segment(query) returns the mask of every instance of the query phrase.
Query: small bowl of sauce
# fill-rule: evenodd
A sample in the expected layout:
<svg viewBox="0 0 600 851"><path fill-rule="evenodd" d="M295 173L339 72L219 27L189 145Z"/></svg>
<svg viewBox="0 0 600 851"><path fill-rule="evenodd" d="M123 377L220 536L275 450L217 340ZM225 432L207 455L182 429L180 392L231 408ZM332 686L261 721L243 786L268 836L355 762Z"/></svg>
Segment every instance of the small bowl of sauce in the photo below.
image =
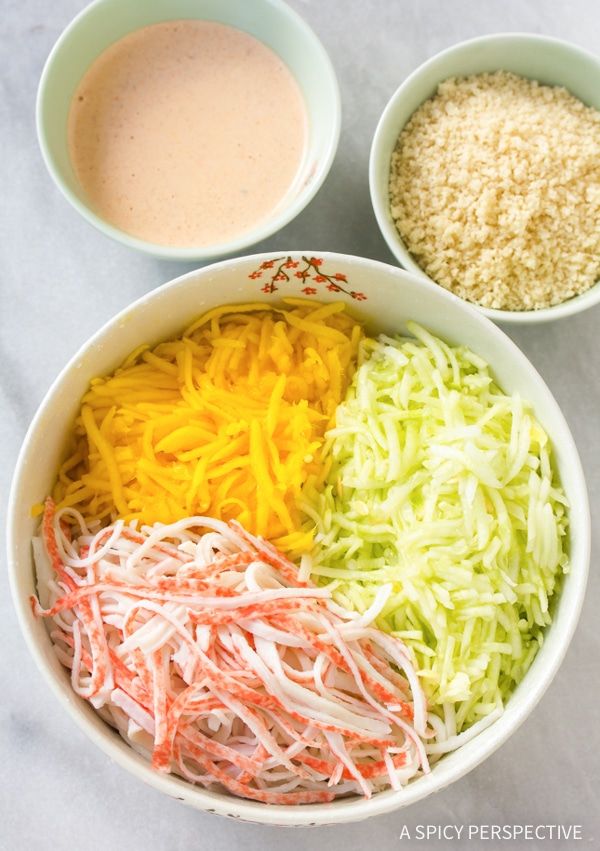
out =
<svg viewBox="0 0 600 851"><path fill-rule="evenodd" d="M279 230L307 205L325 180L337 148L340 123L339 91L332 66L321 44L304 22L282 2L233 0L226 3L178 0L96 0L69 25L57 42L45 66L39 88L37 110L38 135L44 159L54 181L76 209L102 232L136 249L168 259L207 260L241 251Z"/></svg>

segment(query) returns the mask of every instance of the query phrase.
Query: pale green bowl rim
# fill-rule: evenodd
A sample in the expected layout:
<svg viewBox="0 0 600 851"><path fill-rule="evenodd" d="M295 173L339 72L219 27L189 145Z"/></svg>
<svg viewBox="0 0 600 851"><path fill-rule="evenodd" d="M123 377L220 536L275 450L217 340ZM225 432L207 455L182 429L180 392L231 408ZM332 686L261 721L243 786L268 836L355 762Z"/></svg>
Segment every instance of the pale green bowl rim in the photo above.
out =
<svg viewBox="0 0 600 851"><path fill-rule="evenodd" d="M274 234L295 218L310 202L321 188L330 170L338 148L341 126L341 100L339 86L332 62L318 37L301 16L282 0L268 0L268 4L280 10L303 33L312 55L317 54L326 69L331 97L329 109L331 120L331 131L327 146L310 182L278 213L251 230L232 240L203 247L178 247L162 245L134 237L105 221L76 195L65 182L55 165L48 143L43 115L43 106L47 93L47 82L53 63L74 29L96 7L103 5L104 0L94 0L72 19L56 41L44 65L38 88L36 102L36 130L42 157L47 169L55 184L69 202L87 221L104 234L132 249L163 259L186 262L193 261L203 262L234 255Z"/></svg>
<svg viewBox="0 0 600 851"><path fill-rule="evenodd" d="M476 44L489 44L493 42L511 41L520 42L524 45L528 42L533 49L553 44L570 50L595 64L598 69L598 85L600 89L600 58L591 52L566 40L538 34L523 32L506 32L480 36L457 43L431 57L419 66L403 81L390 98L377 124L370 151L369 170L369 182L372 207L381 233L392 253L402 267L439 286L413 259L389 218L387 195L380 192L376 175L382 159L382 141L387 124L392 120L406 90L417 78L444 59L460 54L466 48ZM555 306L535 310L513 311L488 308L469 302L476 309L495 322L515 324L534 324L552 321L579 313L600 303L600 279L585 292ZM439 82L447 78L448 74L440 75Z"/></svg>

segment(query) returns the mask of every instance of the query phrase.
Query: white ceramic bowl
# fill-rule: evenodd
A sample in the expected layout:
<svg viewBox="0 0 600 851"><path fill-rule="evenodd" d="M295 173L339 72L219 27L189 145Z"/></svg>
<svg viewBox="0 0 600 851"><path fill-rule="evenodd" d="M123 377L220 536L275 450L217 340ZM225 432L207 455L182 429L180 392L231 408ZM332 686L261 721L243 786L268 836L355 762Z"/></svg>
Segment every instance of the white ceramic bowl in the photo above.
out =
<svg viewBox="0 0 600 851"><path fill-rule="evenodd" d="M402 241L390 213L388 183L391 157L401 131L417 108L434 93L441 82L451 77L504 70L548 84L563 86L587 105L600 109L600 59L575 45L554 38L524 33L506 33L484 36L457 44L437 54L416 69L398 88L388 103L379 121L371 147L369 173L371 200L379 227L390 249L403 267L431 280L415 261ZM572 315L600 302L600 281L580 295L553 307L526 311L500 310L474 306L493 321L516 323L538 323Z"/></svg>
<svg viewBox="0 0 600 851"><path fill-rule="evenodd" d="M162 258L182 261L209 260L239 252L278 231L300 213L316 194L326 178L336 153L340 133L341 109L338 85L332 65L321 43L302 18L281 0L113 0L95 0L72 21L59 38L49 56L41 76L37 101L37 133L44 161L56 185L77 211L100 231L130 247ZM170 247L149 242L132 236L108 223L91 208L71 166L67 137L67 119L72 96L86 70L104 49L131 31L162 21L187 18L216 21L236 27L254 36L278 54L292 72L302 91L308 115L308 136L305 153L298 174L288 192L267 220L232 240L209 246Z"/></svg>
<svg viewBox="0 0 600 851"><path fill-rule="evenodd" d="M94 742L115 761L152 786L199 809L267 824L306 825L346 822L381 814L413 803L457 780L488 756L510 736L532 710L555 675L575 629L586 584L590 542L589 510L584 478L576 448L561 411L538 373L511 340L478 312L438 286L392 266L347 255L320 253L320 281L303 281L291 274L289 282L277 280L275 294L264 292L286 256L264 254L226 261L189 273L153 291L117 315L81 348L52 385L31 425L18 460L10 498L8 522L9 568L14 601L25 638L37 663L64 708ZM565 579L555 617L539 653L524 680L512 696L502 717L461 749L444 757L428 775L409 784L402 792L385 791L367 801L355 798L324 805L268 806L195 787L174 776L156 773L87 704L72 692L69 677L56 658L43 623L33 617L28 598L36 591L30 541L38 522L30 516L30 507L44 498L53 483L67 436L90 378L113 371L133 349L143 342L153 343L178 334L192 318L217 305L255 300L269 305L285 294L301 296L306 286L314 291L307 296L328 302L342 298L371 331L403 332L407 318L416 320L449 341L466 344L490 362L500 385L530 401L553 442L557 467L571 507L570 526L571 571ZM310 252L291 252L291 257L303 265ZM326 286L333 281L347 292L331 292ZM270 269L260 271L262 262L276 260ZM347 282L331 276L342 274Z"/></svg>

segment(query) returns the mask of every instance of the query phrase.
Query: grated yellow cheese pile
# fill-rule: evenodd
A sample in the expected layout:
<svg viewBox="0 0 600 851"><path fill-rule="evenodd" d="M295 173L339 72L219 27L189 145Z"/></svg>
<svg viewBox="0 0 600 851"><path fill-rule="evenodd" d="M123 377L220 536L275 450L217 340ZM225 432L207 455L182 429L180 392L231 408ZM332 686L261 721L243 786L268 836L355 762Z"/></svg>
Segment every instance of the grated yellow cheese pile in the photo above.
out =
<svg viewBox="0 0 600 851"><path fill-rule="evenodd" d="M323 305L290 298L280 310L256 303L215 308L195 322L179 339L137 349L112 376L92 380L76 422L72 452L61 468L53 496L60 506L74 506L90 521L108 522L116 517L148 523L166 522L201 513L227 520L236 519L252 532L265 536L289 552L301 552L311 545L312 531L303 530L297 503L302 487L309 479L313 485L327 475L319 449L353 372L362 330L344 311L343 303Z"/></svg>

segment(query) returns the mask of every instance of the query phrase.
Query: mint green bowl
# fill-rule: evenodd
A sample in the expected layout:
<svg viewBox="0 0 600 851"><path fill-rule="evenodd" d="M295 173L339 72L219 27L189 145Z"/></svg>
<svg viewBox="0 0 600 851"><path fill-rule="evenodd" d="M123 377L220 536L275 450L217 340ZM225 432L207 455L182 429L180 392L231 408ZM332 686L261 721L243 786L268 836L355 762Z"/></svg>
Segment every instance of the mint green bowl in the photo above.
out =
<svg viewBox="0 0 600 851"><path fill-rule="evenodd" d="M79 213L103 233L134 249L166 259L186 261L204 261L237 253L276 232L299 214L315 195L327 176L337 150L341 118L340 96L335 73L327 54L317 37L303 20L281 0L135 0L95 0L73 20L58 39L45 65L40 82L37 101L37 133L44 161L56 185ZM254 36L278 54L293 74L303 93L308 116L308 137L305 154L297 177L289 192L267 220L233 240L209 246L170 247L149 242L132 236L106 222L90 206L73 170L68 151L67 122L71 99L81 79L91 64L107 47L133 30L163 21L188 18L215 21L236 27Z"/></svg>
<svg viewBox="0 0 600 851"><path fill-rule="evenodd" d="M575 96L588 105L600 110L600 59L582 48L558 39L528 33L503 33L483 36L457 44L432 57L415 70L399 87L389 101L379 121L371 147L369 176L371 200L379 227L391 251L403 267L435 283L418 265L402 241L391 216L388 189L391 156L400 132L418 107L434 94L439 84L449 78L503 70L547 84L565 87ZM589 290L556 306L536 310L512 311L473 306L493 321L530 324L554 320L578 313L600 302L600 282L596 282Z"/></svg>

